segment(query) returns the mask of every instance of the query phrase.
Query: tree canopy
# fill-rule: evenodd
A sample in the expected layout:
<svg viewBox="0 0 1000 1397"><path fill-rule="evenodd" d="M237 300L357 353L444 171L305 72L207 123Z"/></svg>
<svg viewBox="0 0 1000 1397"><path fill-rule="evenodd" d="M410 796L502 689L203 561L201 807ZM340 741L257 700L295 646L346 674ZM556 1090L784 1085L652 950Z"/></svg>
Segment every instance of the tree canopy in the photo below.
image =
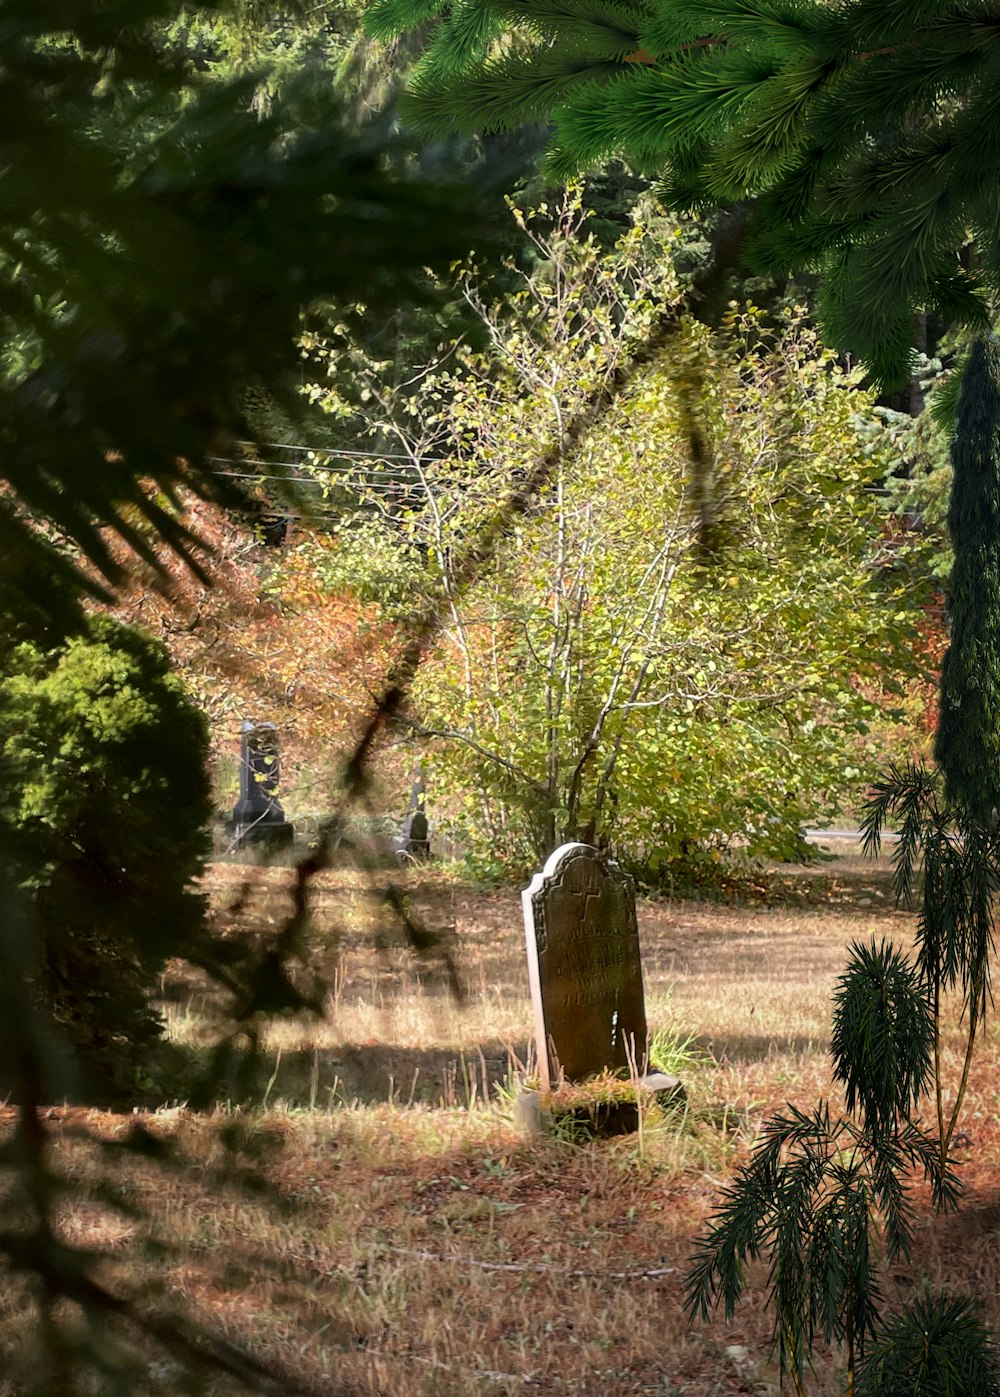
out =
<svg viewBox="0 0 1000 1397"><path fill-rule="evenodd" d="M885 532L885 503L870 488L887 466L861 426L871 400L804 323L802 308L775 329L756 308L734 313L717 333L680 312L668 353L643 366L636 357L659 313L683 299L673 264L674 229L662 219L634 227L609 251L587 236L587 221L571 201L562 210L518 217L539 257L499 301L470 269L463 288L488 329L488 352L460 347L430 365L414 384L393 392L382 363L354 355L360 403L318 383L313 391L331 412L352 415L397 451L396 476L373 484L366 521L319 542L313 564L333 588L370 581L371 596L392 595L396 568L407 571L411 589L442 598L440 639L416 679L407 714L466 845L521 872L566 839L609 838L621 855L659 878L719 853L735 837L756 852L790 854L798 845L802 821L830 811L844 787L876 756L866 725L879 711L881 672L903 664L914 613L912 592ZM464 596L456 583L455 562L511 479L522 478L561 430L624 367L630 379L619 400L558 461L531 509L508 524L503 544ZM695 471L687 431L692 409L701 423L705 458Z"/></svg>
<svg viewBox="0 0 1000 1397"><path fill-rule="evenodd" d="M421 64L413 76L408 111L424 132L504 130L522 123L553 122L548 168L563 178L617 154L661 180L661 194L674 209L754 200L745 253L755 270L781 275L808 268L820 273L820 316L831 342L863 359L878 382L887 386L907 378L915 311L978 325L988 322L990 294L1000 286L1000 243L996 170L1000 139L1000 6L993 0L963 6L948 0L862 0L832 5L815 0L466 0L446 7L438 0L378 0L365 15L370 33L387 36L436 20Z"/></svg>

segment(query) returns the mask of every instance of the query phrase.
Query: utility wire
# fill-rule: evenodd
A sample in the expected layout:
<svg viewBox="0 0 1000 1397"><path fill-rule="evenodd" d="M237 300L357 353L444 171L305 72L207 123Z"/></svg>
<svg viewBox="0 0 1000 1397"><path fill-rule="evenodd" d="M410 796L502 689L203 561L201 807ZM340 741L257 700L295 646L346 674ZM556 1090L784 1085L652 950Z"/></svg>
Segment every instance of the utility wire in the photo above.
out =
<svg viewBox="0 0 1000 1397"><path fill-rule="evenodd" d="M332 463L339 460L347 461L390 462L415 466L419 464L439 464L446 457L438 456L416 455L375 451L362 451L348 448L309 449L308 454L318 458L308 463L312 469L335 469ZM207 460L227 464L236 464L297 467L300 463L267 460L254 456L241 456L236 458L220 456L209 456ZM276 446L268 450L296 449Z"/></svg>
<svg viewBox="0 0 1000 1397"><path fill-rule="evenodd" d="M351 458L342 465L330 463L315 463L287 462L249 458L231 458L214 456L207 459L216 466L247 467L260 467L283 472L282 478L297 479L290 472L302 470L316 471L334 475L346 474L363 469L362 460L378 463L382 458ZM383 473L395 478L401 478L408 474L400 465L393 463ZM442 458L435 458L435 464L441 464ZM376 466L368 466L369 471Z"/></svg>
<svg viewBox="0 0 1000 1397"><path fill-rule="evenodd" d="M377 459L411 461L435 461L437 457L415 456L408 453L381 452L377 451L368 452L355 448L340 448L308 447L294 444L266 442L256 443L242 441L236 444L253 450L260 448L270 451L275 450L285 450L320 455L354 457L365 459Z"/></svg>
<svg viewBox="0 0 1000 1397"><path fill-rule="evenodd" d="M249 480L257 482L277 481L287 484L319 489L330 488L323 482L306 478L276 475L263 475L256 473L245 473L215 470L210 473L217 477ZM340 488L369 491L388 494L400 494L413 489L413 482L401 481L373 481L346 479Z"/></svg>

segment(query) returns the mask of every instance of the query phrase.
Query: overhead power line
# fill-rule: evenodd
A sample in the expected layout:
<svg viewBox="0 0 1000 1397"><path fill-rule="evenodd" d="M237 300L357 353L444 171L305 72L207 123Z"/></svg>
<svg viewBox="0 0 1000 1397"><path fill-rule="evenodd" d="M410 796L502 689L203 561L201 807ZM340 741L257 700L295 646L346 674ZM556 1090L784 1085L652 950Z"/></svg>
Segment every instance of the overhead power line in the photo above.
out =
<svg viewBox="0 0 1000 1397"><path fill-rule="evenodd" d="M327 488L322 481L281 475L263 475L256 473L244 473L232 471L215 470L210 473L217 477L247 480L257 482L277 481L282 483L322 490ZM342 488L393 495L403 494L412 488L412 484L404 481L378 481L346 480Z"/></svg>
<svg viewBox="0 0 1000 1397"><path fill-rule="evenodd" d="M405 463L410 465L439 463L444 457L400 452L373 450L369 451L346 447L307 447L281 443L258 443L242 442L237 444L246 447L248 451L255 452L262 449L268 452L293 451L320 458L310 464L324 469L328 462L342 459L348 461L387 461ZM255 456L245 456L236 459L227 457L210 457L209 460L220 460L235 464L293 465L279 461L261 461Z"/></svg>

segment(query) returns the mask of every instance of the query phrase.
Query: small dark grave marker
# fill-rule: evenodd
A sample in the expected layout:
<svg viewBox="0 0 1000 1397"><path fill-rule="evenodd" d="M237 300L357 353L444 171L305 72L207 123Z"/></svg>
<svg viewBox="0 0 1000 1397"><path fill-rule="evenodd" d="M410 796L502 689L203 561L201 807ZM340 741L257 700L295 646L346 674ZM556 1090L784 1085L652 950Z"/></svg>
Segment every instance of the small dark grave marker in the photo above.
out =
<svg viewBox="0 0 1000 1397"><path fill-rule="evenodd" d="M562 1079L577 1083L608 1070L645 1072L648 1037L633 881L596 848L576 842L557 849L522 894L539 1074L545 1091Z"/></svg>
<svg viewBox="0 0 1000 1397"><path fill-rule="evenodd" d="M404 819L399 834L393 839L393 850L398 861L408 857L424 861L430 857L429 822L424 808L425 792L422 775L418 769L412 788L410 810Z"/></svg>
<svg viewBox="0 0 1000 1397"><path fill-rule="evenodd" d="M281 845L292 842L295 827L287 820L278 796L280 777L280 757L275 723L243 721L241 733L240 776L240 794L228 826L237 848L244 848L248 843L262 842Z"/></svg>

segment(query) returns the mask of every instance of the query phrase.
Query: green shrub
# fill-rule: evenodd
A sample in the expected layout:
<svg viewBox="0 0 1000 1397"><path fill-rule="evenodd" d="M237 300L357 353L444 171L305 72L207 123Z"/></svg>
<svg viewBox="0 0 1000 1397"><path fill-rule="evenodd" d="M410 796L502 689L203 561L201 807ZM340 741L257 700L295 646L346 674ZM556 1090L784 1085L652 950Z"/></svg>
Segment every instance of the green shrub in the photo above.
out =
<svg viewBox="0 0 1000 1397"><path fill-rule="evenodd" d="M29 640L9 645L0 674L0 854L25 898L38 941L36 990L85 1068L92 1092L107 1096L133 1087L163 1026L147 997L166 958L188 950L201 938L204 900L192 884L204 865L210 809L205 723L170 670L167 649L139 631L98 615L87 620L85 631L50 651Z"/></svg>

